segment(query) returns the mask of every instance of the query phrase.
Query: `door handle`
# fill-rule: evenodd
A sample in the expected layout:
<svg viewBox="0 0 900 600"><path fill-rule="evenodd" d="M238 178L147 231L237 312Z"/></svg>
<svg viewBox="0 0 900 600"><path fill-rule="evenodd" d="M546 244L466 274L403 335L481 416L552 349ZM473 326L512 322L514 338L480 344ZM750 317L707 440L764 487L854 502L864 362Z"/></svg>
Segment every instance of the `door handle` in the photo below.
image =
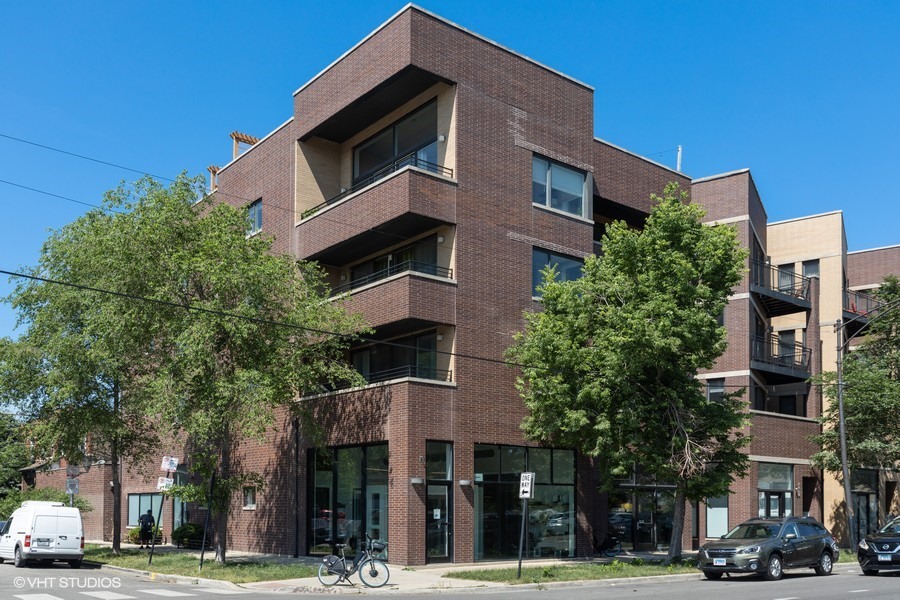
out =
<svg viewBox="0 0 900 600"><path fill-rule="evenodd" d="M61 535L60 534L59 539L66 540L67 540L67 536Z"/></svg>

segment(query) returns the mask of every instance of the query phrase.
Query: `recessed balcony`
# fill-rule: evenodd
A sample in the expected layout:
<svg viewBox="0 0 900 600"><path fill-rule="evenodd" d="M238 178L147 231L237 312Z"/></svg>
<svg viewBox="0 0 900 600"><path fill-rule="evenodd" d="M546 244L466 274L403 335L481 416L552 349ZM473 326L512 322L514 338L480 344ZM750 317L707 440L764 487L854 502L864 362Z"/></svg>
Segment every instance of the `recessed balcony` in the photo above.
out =
<svg viewBox="0 0 900 600"><path fill-rule="evenodd" d="M773 383L779 383L794 379L808 379L810 375L810 361L811 351L801 343L785 340L776 335L767 336L751 336L751 368L768 372L769 376L768 380Z"/></svg>
<svg viewBox="0 0 900 600"><path fill-rule="evenodd" d="M347 295L334 297L333 301L340 302L348 312L362 314L369 325L375 328L381 333L386 333L398 328L408 328L425 324L454 324L456 319L455 309L456 303L456 282L449 277L449 270L444 270L447 276L421 272L414 270L406 270L351 290Z"/></svg>
<svg viewBox="0 0 900 600"><path fill-rule="evenodd" d="M297 224L298 258L310 260L318 260L326 264L348 264L374 253L392 241L411 237L444 224L454 224L456 219L456 181L426 165L420 166L416 158L376 179L367 181L361 187L343 192L340 196L318 207L315 213L306 216Z"/></svg>
<svg viewBox="0 0 900 600"><path fill-rule="evenodd" d="M861 291L848 290L844 292L843 303L843 317L845 325L845 332L848 337L858 335L860 331L867 326L871 318L875 316L883 303L873 296Z"/></svg>
<svg viewBox="0 0 900 600"><path fill-rule="evenodd" d="M811 310L811 303L809 297L809 278L795 273L791 270L780 268L774 265L760 261L750 261L750 291L755 294L770 317L780 316L803 311Z"/></svg>

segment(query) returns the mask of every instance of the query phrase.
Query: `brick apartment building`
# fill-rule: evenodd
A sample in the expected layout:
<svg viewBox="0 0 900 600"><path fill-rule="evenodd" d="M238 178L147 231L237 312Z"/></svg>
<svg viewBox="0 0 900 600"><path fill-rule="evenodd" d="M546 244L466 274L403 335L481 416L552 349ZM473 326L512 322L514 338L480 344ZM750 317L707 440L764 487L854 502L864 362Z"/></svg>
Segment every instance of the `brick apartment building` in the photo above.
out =
<svg viewBox="0 0 900 600"><path fill-rule="evenodd" d="M514 388L515 371L501 363L526 310L540 310L534 290L540 269L551 261L560 265L563 277L578 277L582 260L593 253L607 223L620 218L639 228L650 210L650 195L675 180L707 209L709 221L734 225L751 254L747 275L724 314L731 345L715 369L703 375L711 395L745 386L752 419L751 474L735 485L733 495L693 508L685 532L687 548L749 516L806 512L828 519L831 499L808 459L817 450L805 437L818 432L822 398L805 380L822 371L825 279L807 269L807 261L827 259L789 250L790 234L769 223L749 170L696 180L593 136L593 88L410 4L295 92L293 116L260 140L235 133L235 157L227 166L210 169L217 200L250 209L254 232L275 236L276 250L319 262L327 271L334 301L363 314L375 330L374 339L352 349L349 358L369 383L362 388L330 391L304 397L326 430L330 456L317 451L285 416L265 443L245 442L236 456L242 468L262 473L269 485L235 500L228 539L234 549L299 556L330 553L333 540L370 534L388 540L391 562L413 565L442 561L465 562L517 556L521 516L517 482L522 470L537 473L528 523L528 556L578 557L593 554L593 541L612 529L637 549L667 544L673 496L665 482L646 482L638 471L609 495L598 493L599 473L593 461L567 448L543 448L524 439L519 426L526 411ZM873 285L900 263L894 249L848 254L841 236L844 263L860 273L855 289ZM125 474L126 520L159 502L152 484L160 473L151 465ZM108 494L88 484L97 512L86 516L90 536L109 538ZM167 503L162 522L164 531L202 514L198 508ZM37 472L37 485L59 484L59 471ZM106 465L98 464L82 477L104 480ZM252 144L241 154L236 150L240 140ZM177 447L159 453L178 455Z"/></svg>

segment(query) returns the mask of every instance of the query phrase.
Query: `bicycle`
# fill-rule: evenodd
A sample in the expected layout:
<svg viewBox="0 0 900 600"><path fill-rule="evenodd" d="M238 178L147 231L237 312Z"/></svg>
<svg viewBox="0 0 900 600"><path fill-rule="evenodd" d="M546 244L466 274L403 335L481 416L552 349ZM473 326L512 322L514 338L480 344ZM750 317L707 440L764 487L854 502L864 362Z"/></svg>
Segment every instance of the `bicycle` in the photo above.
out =
<svg viewBox="0 0 900 600"><path fill-rule="evenodd" d="M325 586L332 586L344 581L348 581L353 574L358 572L360 580L365 586L375 588L384 586L388 581L390 576L388 568L384 562L376 557L386 549L388 543L375 541L366 533L366 544L362 550L348 567L344 551L348 544L336 544L335 546L340 552L340 556L332 555L325 557L319 566L317 575L320 582Z"/></svg>

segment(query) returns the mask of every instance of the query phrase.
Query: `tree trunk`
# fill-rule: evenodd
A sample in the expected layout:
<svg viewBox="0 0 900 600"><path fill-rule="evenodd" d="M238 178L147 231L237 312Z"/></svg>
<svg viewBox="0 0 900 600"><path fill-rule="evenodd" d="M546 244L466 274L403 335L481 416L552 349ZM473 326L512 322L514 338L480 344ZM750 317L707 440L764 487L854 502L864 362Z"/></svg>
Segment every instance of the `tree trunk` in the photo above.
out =
<svg viewBox="0 0 900 600"><path fill-rule="evenodd" d="M113 517L112 538L112 553L117 556L120 555L121 549L121 485L119 464L120 460L119 451L118 435L113 435L110 445L111 479L111 491L113 504L112 519ZM114 383L113 390L113 403L114 417L118 417L120 406L118 385Z"/></svg>
<svg viewBox="0 0 900 600"><path fill-rule="evenodd" d="M230 510L231 495L229 493L215 516L217 534L216 538L215 553L215 562L221 564L226 564L227 531L228 517ZM229 431L226 424L220 448L220 465L219 470L221 483L225 485L227 490L230 483L231 472L230 467L230 458L231 452ZM211 502L209 508L212 511L214 504Z"/></svg>
<svg viewBox="0 0 900 600"><path fill-rule="evenodd" d="M686 504L683 483L679 483L676 489L673 514L673 524L672 531L666 563L670 564L682 555L682 542L686 510L685 509Z"/></svg>

